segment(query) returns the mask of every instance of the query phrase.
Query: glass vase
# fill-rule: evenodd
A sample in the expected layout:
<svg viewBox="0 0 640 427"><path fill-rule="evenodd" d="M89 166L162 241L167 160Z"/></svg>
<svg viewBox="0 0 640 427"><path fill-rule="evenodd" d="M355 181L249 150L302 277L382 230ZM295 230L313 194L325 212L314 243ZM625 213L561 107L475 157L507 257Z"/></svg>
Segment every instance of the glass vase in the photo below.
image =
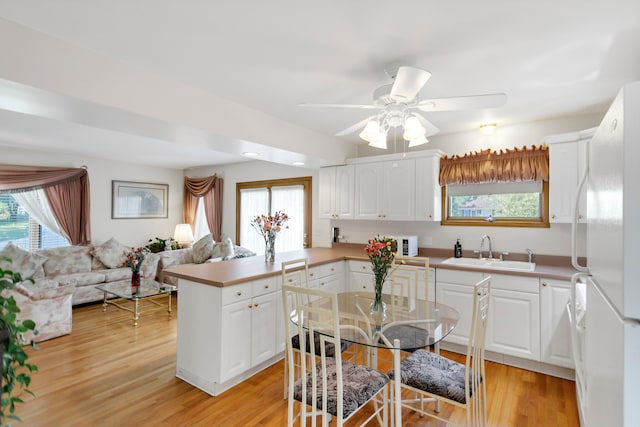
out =
<svg viewBox="0 0 640 427"><path fill-rule="evenodd" d="M131 282L131 286L132 296L137 294L138 293L141 281L141 275L139 271L132 271Z"/></svg>
<svg viewBox="0 0 640 427"><path fill-rule="evenodd" d="M375 275L375 280L374 289L375 293L373 302L371 304L370 308L372 314L384 315L386 308L386 304L382 300L382 287L385 280L386 274L386 269L385 272L380 272Z"/></svg>
<svg viewBox="0 0 640 427"><path fill-rule="evenodd" d="M275 260L275 234L271 234L273 235L268 235L265 239L265 262L268 262L273 263Z"/></svg>

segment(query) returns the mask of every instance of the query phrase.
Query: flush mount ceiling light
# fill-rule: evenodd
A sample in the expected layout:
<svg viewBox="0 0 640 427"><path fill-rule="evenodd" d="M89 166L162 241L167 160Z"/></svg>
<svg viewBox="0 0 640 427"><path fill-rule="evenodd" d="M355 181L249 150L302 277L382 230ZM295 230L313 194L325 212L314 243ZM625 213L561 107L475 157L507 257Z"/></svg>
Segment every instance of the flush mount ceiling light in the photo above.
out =
<svg viewBox="0 0 640 427"><path fill-rule="evenodd" d="M481 132L485 135L491 135L496 132L497 124L495 123L487 123L485 124L481 124L480 127Z"/></svg>
<svg viewBox="0 0 640 427"><path fill-rule="evenodd" d="M243 155L249 157L255 157L259 156L259 153L253 152L243 152Z"/></svg>

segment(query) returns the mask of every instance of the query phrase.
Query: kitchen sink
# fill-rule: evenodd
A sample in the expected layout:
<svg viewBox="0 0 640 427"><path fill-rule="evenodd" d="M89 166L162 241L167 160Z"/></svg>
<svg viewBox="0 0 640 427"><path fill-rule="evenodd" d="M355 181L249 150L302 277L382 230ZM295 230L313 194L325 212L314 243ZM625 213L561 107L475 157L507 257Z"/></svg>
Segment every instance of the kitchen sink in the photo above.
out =
<svg viewBox="0 0 640 427"><path fill-rule="evenodd" d="M512 271L523 271L530 272L535 270L535 265L537 264L523 261L515 261L507 260L501 261L500 259L492 258L455 258L451 257L443 261L443 264L458 265L462 266L475 267L485 269L505 270Z"/></svg>

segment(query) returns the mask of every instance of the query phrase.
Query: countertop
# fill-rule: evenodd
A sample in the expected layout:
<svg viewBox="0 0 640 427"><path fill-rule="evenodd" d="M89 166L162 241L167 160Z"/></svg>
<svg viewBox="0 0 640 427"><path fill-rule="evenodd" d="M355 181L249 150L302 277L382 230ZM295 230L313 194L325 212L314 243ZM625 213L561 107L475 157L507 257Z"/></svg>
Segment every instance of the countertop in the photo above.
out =
<svg viewBox="0 0 640 427"><path fill-rule="evenodd" d="M332 262L347 260L354 260L369 261L364 251L364 244L338 244L330 248L319 247L281 253L276 253L275 263L266 263L263 256L257 256L212 263L183 265L170 268L165 271L167 275L217 287L224 287L248 281L270 277L281 274L281 262L302 258L309 258L309 268ZM421 248L419 255L429 257L429 265L433 268L470 271L489 271L495 274L504 274L545 278L559 280L570 280L571 276L577 272L570 264L569 257L543 256L537 256L535 270L531 272L493 270L446 264L441 263L449 257L448 251L435 249L425 250Z"/></svg>

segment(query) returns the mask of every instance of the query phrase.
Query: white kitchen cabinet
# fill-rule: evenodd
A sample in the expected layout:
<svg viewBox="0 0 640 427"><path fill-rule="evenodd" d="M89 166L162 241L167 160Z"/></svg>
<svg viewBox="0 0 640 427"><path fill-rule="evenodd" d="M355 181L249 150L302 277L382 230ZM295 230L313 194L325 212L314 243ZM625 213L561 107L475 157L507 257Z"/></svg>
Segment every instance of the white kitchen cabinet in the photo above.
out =
<svg viewBox="0 0 640 427"><path fill-rule="evenodd" d="M252 298L247 298L222 307L222 342L233 344L223 346L221 356L221 382L224 382L273 357L276 353L276 318L278 305L275 278L251 282L252 292L247 294Z"/></svg>
<svg viewBox="0 0 640 427"><path fill-rule="evenodd" d="M436 302L455 308L459 315L459 320L457 325L444 341L467 346L471 324L473 300L473 285L483 279L483 273L479 272L463 271L443 269L436 269Z"/></svg>
<svg viewBox="0 0 640 427"><path fill-rule="evenodd" d="M348 260L348 290L351 292L359 291L374 292L374 277L370 262L363 261Z"/></svg>
<svg viewBox="0 0 640 427"><path fill-rule="evenodd" d="M569 318L566 307L570 297L570 282L546 279L540 279L540 302L541 324L541 358L543 362L570 368L574 368L571 344L571 335Z"/></svg>
<svg viewBox="0 0 640 427"><path fill-rule="evenodd" d="M341 261L322 265L318 267L319 273L317 277L312 282L314 287L321 289L338 293L346 291L345 268L345 262Z"/></svg>
<svg viewBox="0 0 640 427"><path fill-rule="evenodd" d="M381 220L415 220L415 159L405 159L403 160L392 160L373 163L363 163L355 165L355 219Z"/></svg>
<svg viewBox="0 0 640 427"><path fill-rule="evenodd" d="M578 184L587 164L587 143L594 132L588 131L559 135L546 138L545 142L549 145L549 220L553 223L570 223L573 219L573 211ZM580 204L578 208L578 214L579 222L584 222L586 218L586 186L584 186L580 197Z"/></svg>
<svg viewBox="0 0 640 427"><path fill-rule="evenodd" d="M489 274L485 273L485 277L491 275L491 293L489 311L489 320L486 339L486 350L493 351L508 355L540 361L540 324L539 283L537 278L497 274Z"/></svg>
<svg viewBox="0 0 640 427"><path fill-rule="evenodd" d="M490 351L540 361L540 332L538 282L537 278L488 273L438 269L436 273L436 301L450 306L457 310L460 316L458 324L445 341L467 346L473 305L473 285L487 276L492 275L489 315L485 348Z"/></svg>
<svg viewBox="0 0 640 427"><path fill-rule="evenodd" d="M178 302L178 310L176 376L215 396L281 359L281 354L277 342L277 320L283 316L278 304L280 294L277 284L276 276L244 282L235 285L221 288L187 280L180 279L181 298Z"/></svg>
<svg viewBox="0 0 640 427"><path fill-rule="evenodd" d="M355 165L345 165L322 168L319 171L319 217L327 219L353 219L354 215L354 181Z"/></svg>
<svg viewBox="0 0 640 427"><path fill-rule="evenodd" d="M442 208L441 201L441 188L439 184L439 175L440 155L435 153L428 157L414 159L416 163L415 169L416 183L415 221L440 221Z"/></svg>

